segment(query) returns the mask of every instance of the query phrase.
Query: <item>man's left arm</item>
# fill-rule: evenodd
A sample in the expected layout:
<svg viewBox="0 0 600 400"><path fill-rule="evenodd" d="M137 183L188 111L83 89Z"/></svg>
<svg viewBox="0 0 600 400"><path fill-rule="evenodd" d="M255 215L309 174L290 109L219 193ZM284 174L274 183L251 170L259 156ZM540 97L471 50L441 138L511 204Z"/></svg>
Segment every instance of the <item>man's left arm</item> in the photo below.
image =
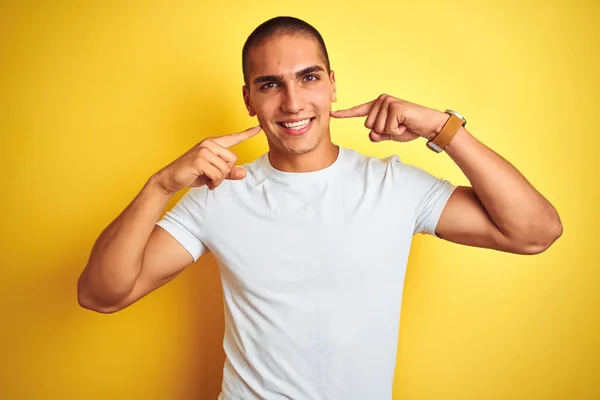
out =
<svg viewBox="0 0 600 400"><path fill-rule="evenodd" d="M520 254L537 254L544 251L562 235L562 226L558 213L548 200L536 190L518 170L502 157L479 141L462 126L444 150L463 172L472 186L460 186L452 193L443 210L435 231L438 236L446 240L466 245L493 249ZM438 134L448 119L449 114L382 94L377 100L345 110L332 112L332 117L341 118L366 116L365 126L371 130L369 135L372 141L391 140L405 142L421 137L431 140Z"/></svg>
<svg viewBox="0 0 600 400"><path fill-rule="evenodd" d="M460 186L451 195L440 217L436 230L438 236L447 240L467 245L490 248L521 254L536 254L544 251L562 235L562 226L558 213L548 200L530 184L524 176L506 160L472 136L464 127L460 127L457 133L444 150L463 172L471 184L471 187ZM448 114L439 112L442 125L449 118Z"/></svg>

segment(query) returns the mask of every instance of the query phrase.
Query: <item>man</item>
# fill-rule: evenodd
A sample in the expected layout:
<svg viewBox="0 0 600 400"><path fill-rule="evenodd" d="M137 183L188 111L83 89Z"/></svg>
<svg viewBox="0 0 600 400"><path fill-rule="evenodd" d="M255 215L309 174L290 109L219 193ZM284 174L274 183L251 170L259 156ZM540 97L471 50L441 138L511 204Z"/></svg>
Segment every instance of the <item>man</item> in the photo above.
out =
<svg viewBox="0 0 600 400"><path fill-rule="evenodd" d="M391 399L403 284L411 240L415 233L430 234L456 243L521 254L535 254L544 251L561 235L562 227L555 209L515 168L468 133L461 117L451 112L441 112L386 95L348 110L331 112L331 102L336 100L335 79L321 35L310 25L296 18L280 17L265 22L250 35L243 49L244 101L250 115L258 118L259 126L234 134L206 139L151 177L136 198L99 236L77 287L81 306L106 314L123 309L172 279L205 252L212 251L218 262L224 292L226 357L220 399ZM457 187L416 167L401 163L396 155L382 160L334 145L330 139L329 118L362 117L373 141L392 140L402 142L424 137L432 150L445 152L464 172L473 187ZM240 168L229 147L257 134L262 128L269 142L269 153ZM188 187L192 187L162 219L160 214L173 194Z"/></svg>

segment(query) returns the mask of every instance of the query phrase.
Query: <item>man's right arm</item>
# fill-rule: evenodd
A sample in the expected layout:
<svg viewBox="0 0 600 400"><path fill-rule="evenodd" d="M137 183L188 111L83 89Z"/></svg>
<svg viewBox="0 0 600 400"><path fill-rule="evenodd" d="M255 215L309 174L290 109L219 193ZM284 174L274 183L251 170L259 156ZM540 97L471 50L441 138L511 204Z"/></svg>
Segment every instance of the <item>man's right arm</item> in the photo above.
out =
<svg viewBox="0 0 600 400"><path fill-rule="evenodd" d="M171 280L195 260L186 248L169 233L157 224L159 218L172 195L185 188L207 185L210 190L217 188L224 179L238 180L245 178L245 172L242 168L234 167L237 157L228 148L260 132L260 126L242 132L220 137L205 139L176 160L151 177L140 192L128 206L100 235L93 246L89 260L78 281L78 301L82 307L102 313L111 313L123 309Z"/></svg>
<svg viewBox="0 0 600 400"><path fill-rule="evenodd" d="M161 214L172 194L168 194L156 181L156 177L152 177L129 205L100 235L93 246L89 260L78 282L78 294L79 304L85 308L104 313L109 313L121 310L172 279L193 262L193 258L187 250L168 233L156 224Z"/></svg>

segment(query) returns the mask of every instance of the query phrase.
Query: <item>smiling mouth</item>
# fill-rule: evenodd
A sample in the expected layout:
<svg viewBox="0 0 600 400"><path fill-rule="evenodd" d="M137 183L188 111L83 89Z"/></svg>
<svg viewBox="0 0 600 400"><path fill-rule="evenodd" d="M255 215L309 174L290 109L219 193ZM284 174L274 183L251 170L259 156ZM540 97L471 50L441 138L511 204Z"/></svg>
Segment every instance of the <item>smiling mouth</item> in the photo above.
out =
<svg viewBox="0 0 600 400"><path fill-rule="evenodd" d="M290 122L278 122L277 124L287 129L294 131L300 131L307 127L311 121L315 119L315 117L310 117L312 118L308 118L301 120Z"/></svg>

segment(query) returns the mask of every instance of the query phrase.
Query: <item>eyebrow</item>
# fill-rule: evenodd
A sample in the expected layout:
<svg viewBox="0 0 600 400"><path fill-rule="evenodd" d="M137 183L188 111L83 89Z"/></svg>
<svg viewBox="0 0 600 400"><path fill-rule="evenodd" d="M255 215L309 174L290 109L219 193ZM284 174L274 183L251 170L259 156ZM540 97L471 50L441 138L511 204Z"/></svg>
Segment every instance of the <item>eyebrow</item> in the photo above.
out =
<svg viewBox="0 0 600 400"><path fill-rule="evenodd" d="M272 81L278 82L284 79L282 75L264 75L258 77L254 79L253 83L257 84L264 82L274 82ZM312 73L317 72L322 72L325 70L321 66L317 65L312 66L308 67L296 72L296 78Z"/></svg>

